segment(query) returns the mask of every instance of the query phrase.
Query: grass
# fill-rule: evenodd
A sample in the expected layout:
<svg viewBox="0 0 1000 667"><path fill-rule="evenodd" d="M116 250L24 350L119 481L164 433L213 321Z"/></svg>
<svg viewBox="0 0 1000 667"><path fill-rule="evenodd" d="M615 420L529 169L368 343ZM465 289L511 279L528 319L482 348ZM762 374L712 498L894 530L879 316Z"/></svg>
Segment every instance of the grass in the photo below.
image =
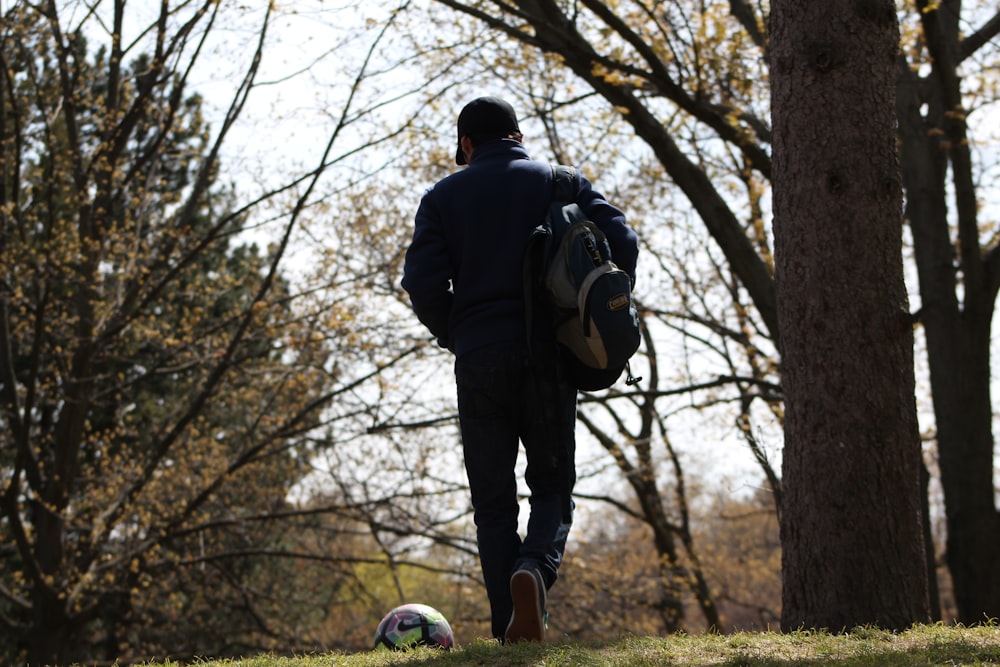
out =
<svg viewBox="0 0 1000 667"><path fill-rule="evenodd" d="M820 632L768 633L655 637L628 637L606 642L580 643L552 641L541 644L522 644L504 647L492 642L477 641L448 652L423 648L405 652L373 651L351 654L331 654L294 657L261 656L236 660L205 661L194 663L199 667L387 667L397 665L428 667L620 667L705 666L728 667L779 667L835 665L849 667L900 667L942 665L1000 665L1000 626L993 624L971 627L939 625L920 625L901 633L863 628L837 635ZM179 663L149 663L148 667L179 667Z"/></svg>

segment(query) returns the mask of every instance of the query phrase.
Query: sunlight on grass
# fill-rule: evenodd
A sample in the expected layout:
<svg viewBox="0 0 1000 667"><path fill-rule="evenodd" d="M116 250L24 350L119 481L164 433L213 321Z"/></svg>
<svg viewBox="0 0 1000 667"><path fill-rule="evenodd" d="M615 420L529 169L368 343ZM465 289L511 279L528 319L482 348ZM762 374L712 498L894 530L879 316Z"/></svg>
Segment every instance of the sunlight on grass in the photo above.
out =
<svg viewBox="0 0 1000 667"><path fill-rule="evenodd" d="M914 665L1000 665L1000 627L996 623L973 627L937 625L919 626L900 634L865 627L839 635L808 631L789 633L739 633L728 635L680 635L665 637L624 637L614 641L585 643L559 641L503 647L484 640L476 641L449 652L423 648L405 652L373 651L351 654L330 654L293 657L260 656L235 660L205 661L194 663L200 667L384 667L396 665L419 665L423 667L527 666L552 667L645 667L710 665L724 667L775 667L837 665L852 667L908 667ZM147 667L181 667L180 663L149 663Z"/></svg>

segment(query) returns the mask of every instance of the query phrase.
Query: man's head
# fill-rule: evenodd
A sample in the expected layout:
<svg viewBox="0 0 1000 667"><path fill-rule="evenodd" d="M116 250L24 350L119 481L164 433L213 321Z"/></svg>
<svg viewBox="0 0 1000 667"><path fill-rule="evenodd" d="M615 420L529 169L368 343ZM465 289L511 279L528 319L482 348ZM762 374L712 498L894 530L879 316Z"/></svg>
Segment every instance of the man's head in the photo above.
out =
<svg viewBox="0 0 1000 667"><path fill-rule="evenodd" d="M459 114L457 125L458 142L456 154L456 164L465 165L467 161L462 144L463 137L469 137L473 146L477 146L488 141L516 135L520 139L520 132L516 115L510 104L496 97L480 97L468 103Z"/></svg>

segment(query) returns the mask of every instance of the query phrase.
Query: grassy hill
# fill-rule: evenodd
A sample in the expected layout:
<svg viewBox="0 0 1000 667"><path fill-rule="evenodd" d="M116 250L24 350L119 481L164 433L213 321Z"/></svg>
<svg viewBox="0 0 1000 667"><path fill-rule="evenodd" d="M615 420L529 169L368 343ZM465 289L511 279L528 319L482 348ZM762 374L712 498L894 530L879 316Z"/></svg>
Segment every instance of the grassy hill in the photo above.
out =
<svg viewBox="0 0 1000 667"><path fill-rule="evenodd" d="M583 644L557 641L503 647L491 642L479 641L445 652L423 648L407 652L372 651L354 654L331 654L295 657L259 656L245 659L197 662L198 667L384 667L394 665L416 665L428 667L506 666L582 667L627 666L646 667L677 666L779 667L837 665L852 667L904 667L929 665L1000 665L1000 625L991 624L975 627L959 627L942 625L918 626L906 632L896 633L864 628L837 635L819 632L775 633L740 633L720 636L712 635L656 637L624 637L616 641ZM150 663L148 667L178 667L178 663Z"/></svg>

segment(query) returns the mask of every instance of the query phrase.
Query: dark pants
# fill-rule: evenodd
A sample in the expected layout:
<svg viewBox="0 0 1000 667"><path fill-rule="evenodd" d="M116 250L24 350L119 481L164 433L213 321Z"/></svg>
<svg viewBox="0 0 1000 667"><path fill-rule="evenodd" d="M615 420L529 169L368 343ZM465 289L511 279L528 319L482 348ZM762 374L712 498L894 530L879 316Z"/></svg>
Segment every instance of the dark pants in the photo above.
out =
<svg viewBox="0 0 1000 667"><path fill-rule="evenodd" d="M569 497L574 482L576 389L556 378L555 353L540 363L529 363L521 343L491 345L464 354L455 364L460 422L467 475L471 491L481 565L491 608L493 636L502 639L512 612L509 582L512 573L521 566L537 567L549 588L555 583L571 523L572 506ZM525 481L530 493L530 514L523 542L518 533L518 504L515 471L519 440L524 446L527 459Z"/></svg>

